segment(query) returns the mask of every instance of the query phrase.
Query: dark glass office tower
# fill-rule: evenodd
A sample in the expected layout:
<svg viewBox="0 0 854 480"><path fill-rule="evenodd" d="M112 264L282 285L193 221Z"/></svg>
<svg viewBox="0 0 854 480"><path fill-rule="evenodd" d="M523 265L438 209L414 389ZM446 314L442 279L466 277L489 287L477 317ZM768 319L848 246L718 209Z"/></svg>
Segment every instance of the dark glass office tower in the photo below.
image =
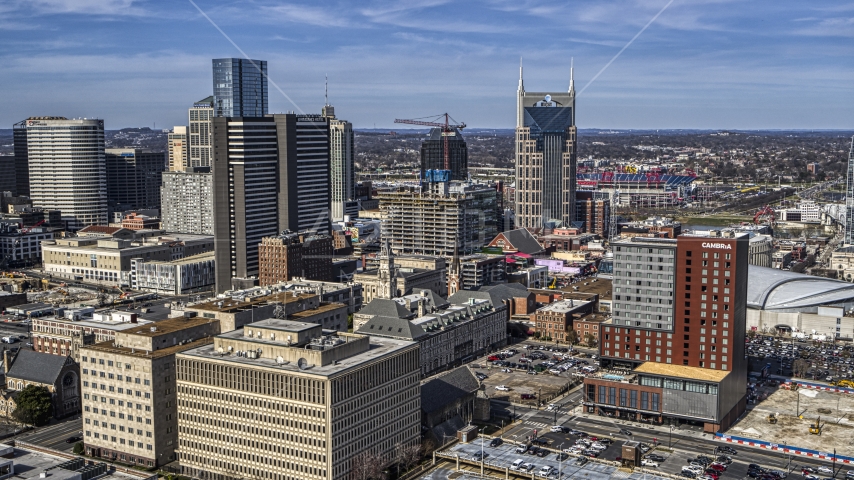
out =
<svg viewBox="0 0 854 480"><path fill-rule="evenodd" d="M27 121L21 121L13 125L14 164L13 170L14 172L14 178L13 182L15 186L13 190L14 194L20 196L30 196L28 152L27 137Z"/></svg>
<svg viewBox="0 0 854 480"><path fill-rule="evenodd" d="M432 128L428 138L422 143L421 150L421 178L424 178L424 174L425 170L435 169L444 170L444 141L441 128ZM467 167L468 157L467 146L459 130L458 129L449 134L448 140L449 158L449 164L448 169L451 170L451 180L458 180L463 181L467 179L468 172Z"/></svg>
<svg viewBox="0 0 854 480"><path fill-rule="evenodd" d="M212 59L213 69L213 87L215 103L215 116L222 117L261 117L268 113L267 61L234 58Z"/></svg>

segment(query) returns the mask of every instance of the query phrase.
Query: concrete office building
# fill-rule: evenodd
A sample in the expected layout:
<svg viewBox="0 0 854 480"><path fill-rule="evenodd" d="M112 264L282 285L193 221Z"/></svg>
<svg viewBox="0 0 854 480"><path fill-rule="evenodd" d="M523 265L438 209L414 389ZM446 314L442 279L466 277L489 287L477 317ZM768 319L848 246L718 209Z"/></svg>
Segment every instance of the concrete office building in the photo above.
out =
<svg viewBox="0 0 854 480"><path fill-rule="evenodd" d="M188 138L189 142L188 161L187 165L190 167L209 167L213 158L212 151L212 120L214 116L214 100L213 95L194 103L193 107L188 110L189 120Z"/></svg>
<svg viewBox="0 0 854 480"><path fill-rule="evenodd" d="M312 280L330 281L332 276L332 255L333 251L332 238L328 235L311 232L303 233L286 232L276 237L263 238L261 243L258 247L259 255L259 284L263 286L270 285L300 277Z"/></svg>
<svg viewBox="0 0 854 480"><path fill-rule="evenodd" d="M238 298L247 299L257 297L262 297L282 292L289 292L295 295L308 294L314 294L319 295L321 302L340 303L347 305L347 314L353 314L361 310L363 304L362 285L354 282L346 283L312 281L301 278L295 278L290 281L262 287L253 287L248 289L229 291L220 294L218 298Z"/></svg>
<svg viewBox="0 0 854 480"><path fill-rule="evenodd" d="M162 174L165 168L166 160L164 153L138 149L122 148L120 149L105 149L105 156L107 179L107 196L110 207L114 210L159 209L161 204L160 191Z"/></svg>
<svg viewBox="0 0 854 480"><path fill-rule="evenodd" d="M568 92L547 93L543 92L526 92L523 82L521 65L517 95L516 144L516 187L515 194L516 204L515 227L520 228L539 228L549 224L567 227L575 220L576 208L575 200L576 180L577 130L575 124L575 94L574 83L571 72Z"/></svg>
<svg viewBox="0 0 854 480"><path fill-rule="evenodd" d="M420 152L421 178L424 179L426 170L450 170L451 174L450 179L454 181L466 181L468 177L468 152L466 143L459 128L447 134L448 152L448 167L445 166L444 149L446 137L441 128L431 128L427 138L422 143Z"/></svg>
<svg viewBox="0 0 854 480"><path fill-rule="evenodd" d="M63 117L32 117L16 125L16 129L26 129L13 138L19 142L25 139L29 174L29 192L34 206L62 211L62 220L68 222L68 229L77 230L87 225L106 225L108 209L106 169L104 147L104 121L96 119L67 119Z"/></svg>
<svg viewBox="0 0 854 480"><path fill-rule="evenodd" d="M315 292L278 291L273 293L254 297L232 296L232 297L220 295L217 299L183 306L173 306L171 314L176 316L194 313L203 318L215 319L219 321L223 331L235 330L260 319L269 318L287 318L296 313L308 310L320 308L323 304L319 295Z"/></svg>
<svg viewBox="0 0 854 480"><path fill-rule="evenodd" d="M109 310L96 312L90 306L91 312L82 307L79 311L67 310L61 315L36 317L32 317L32 341L34 351L56 355L72 357L76 362L80 362L80 350L82 346L115 340L116 331L145 328L150 321L138 319L136 313Z"/></svg>
<svg viewBox="0 0 854 480"><path fill-rule="evenodd" d="M704 431L712 433L728 429L746 409L747 365L743 360L747 301L749 240L747 234L712 231L682 235L675 239L636 238L614 243L613 318L600 326L599 345L603 373L609 370L623 372L618 376L595 375L584 379L584 404L589 412L600 412L622 418L656 423L692 421L704 423Z"/></svg>
<svg viewBox="0 0 854 480"><path fill-rule="evenodd" d="M453 182L430 182L420 192L407 189L378 193L380 208L385 218L383 225L383 237L389 240L393 249L398 253L424 255L451 256L457 247L462 254L478 251L497 235L498 193L493 186Z"/></svg>
<svg viewBox="0 0 854 480"><path fill-rule="evenodd" d="M59 238L42 243L42 259L44 271L56 277L71 280L81 280L113 286L119 285L130 286L132 282L132 259L139 258L148 261L160 261L167 262L180 260L186 257L214 251L214 239L210 236L184 234L180 235L155 235L163 232L142 230L131 234L136 237L126 239L104 235L79 237ZM125 229L118 229L120 234Z"/></svg>
<svg viewBox="0 0 854 480"><path fill-rule="evenodd" d="M222 480L238 477L277 480L351 479L360 454L372 452L391 464L396 445L416 445L420 437L419 347L415 342L339 332L335 335L325 335L319 325L268 318L248 325L241 329L216 336L213 344L186 351L177 356L179 453L183 473L192 477Z"/></svg>
<svg viewBox="0 0 854 480"><path fill-rule="evenodd" d="M175 126L171 132L167 134L167 150L168 162L167 160L168 171L174 172L179 171L185 171L188 165L188 147L189 143L187 131L187 126Z"/></svg>
<svg viewBox="0 0 854 480"><path fill-rule="evenodd" d="M267 65L266 61L237 58L212 59L213 85L213 98L216 117L261 117L268 114L268 94Z"/></svg>
<svg viewBox="0 0 854 480"><path fill-rule="evenodd" d="M231 279L257 277L259 273L258 247L264 237L274 237L284 230L326 233L330 231L329 211L330 201L329 179L328 120L318 115L303 115L285 114L251 118L214 117L214 130L214 234L217 239L217 291L231 290Z"/></svg>
<svg viewBox="0 0 854 480"><path fill-rule="evenodd" d="M329 120L329 151L330 161L331 219L334 222L344 221L345 215L354 218L358 216L359 204L355 196L354 135L351 123L335 118L334 107L328 103L323 107L322 116Z"/></svg>
<svg viewBox="0 0 854 480"><path fill-rule="evenodd" d="M202 318L181 317L161 321L145 327L117 332L114 340L85 346L81 350L80 364L83 396L83 437L85 452L89 456L147 467L158 467L176 459L175 452L178 446L178 398L176 387L175 354L210 344L211 337L221 332L218 321Z"/></svg>
<svg viewBox="0 0 854 480"><path fill-rule="evenodd" d="M162 173L161 200L161 226L166 232L186 233L208 235L214 235L213 214L213 175L208 167L189 167L186 172L166 172Z"/></svg>

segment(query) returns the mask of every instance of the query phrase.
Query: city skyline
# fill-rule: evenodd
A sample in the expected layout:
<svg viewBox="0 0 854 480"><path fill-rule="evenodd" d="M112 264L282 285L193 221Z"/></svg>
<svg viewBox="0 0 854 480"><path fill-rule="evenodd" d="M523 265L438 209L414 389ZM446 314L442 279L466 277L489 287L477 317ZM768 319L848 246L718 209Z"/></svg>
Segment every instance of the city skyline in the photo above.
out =
<svg viewBox="0 0 854 480"><path fill-rule="evenodd" d="M580 128L851 129L848 113L854 106L852 91L854 2L816 8L786 1L770 7L721 1L695 2L591 2L568 6L544 2L520 5L497 1L462 7L439 1L302 6L281 2L263 2L237 6L217 1L195 1L210 22L190 2L173 4L160 1L115 0L94 2L45 0L13 3L0 7L5 19L0 24L6 68L0 73L9 101L2 120L7 125L34 115L103 118L107 129L142 126L165 128L184 124L187 108L210 93L210 63L213 58L244 56L210 23L214 23L250 57L268 60L270 112L318 113L324 103L324 74L330 74L330 103L357 128L393 128L393 118L413 118L447 111L474 128L513 128L513 103L509 98L516 85L519 56L524 56L527 89L558 92L568 85L570 62L574 57Z"/></svg>

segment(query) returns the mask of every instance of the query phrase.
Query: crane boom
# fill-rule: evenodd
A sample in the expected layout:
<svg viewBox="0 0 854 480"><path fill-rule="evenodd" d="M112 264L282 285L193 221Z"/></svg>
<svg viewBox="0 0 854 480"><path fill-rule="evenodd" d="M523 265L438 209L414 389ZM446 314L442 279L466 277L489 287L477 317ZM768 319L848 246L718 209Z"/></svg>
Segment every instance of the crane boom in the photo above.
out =
<svg viewBox="0 0 854 480"><path fill-rule="evenodd" d="M449 116L448 112L438 116L439 117L444 116L444 123L432 122L413 119L395 119L394 123L410 124L417 125L437 127L442 128L444 163L444 169L449 171L449 148L448 135L456 129L463 129L466 127L466 123L454 124L449 124Z"/></svg>

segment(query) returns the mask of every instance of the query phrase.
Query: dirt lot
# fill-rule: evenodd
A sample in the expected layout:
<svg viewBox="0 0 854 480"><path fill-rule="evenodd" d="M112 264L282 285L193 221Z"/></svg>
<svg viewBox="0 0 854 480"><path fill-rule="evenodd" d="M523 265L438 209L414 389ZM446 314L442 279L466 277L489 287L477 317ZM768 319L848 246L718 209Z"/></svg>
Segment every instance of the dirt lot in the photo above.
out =
<svg viewBox="0 0 854 480"><path fill-rule="evenodd" d="M530 375L524 372L515 370L510 373L502 372L500 367L492 367L490 368L472 368L472 371L485 373L489 377L483 382L486 387L486 393L492 398L498 400L509 401L513 403L529 405L536 405L536 400L521 400L520 395L524 393L529 394L536 394L538 398L546 402L555 397L561 389L573 380L569 373L564 373L558 376L547 373L541 373L537 375ZM501 391L494 389L498 385L505 385L511 389L510 391Z"/></svg>
<svg viewBox="0 0 854 480"><path fill-rule="evenodd" d="M854 396L846 394L804 389L793 392L789 390L779 389L757 405L740 421L727 431L728 434L750 438L825 452L833 452L834 447L839 455L854 456ZM823 426L821 435L811 435L808 430L809 426L814 423L819 415ZM767 419L768 414L777 414L778 420L777 424L770 424ZM797 418L795 411L798 406L798 397L800 397L799 407L802 418Z"/></svg>

